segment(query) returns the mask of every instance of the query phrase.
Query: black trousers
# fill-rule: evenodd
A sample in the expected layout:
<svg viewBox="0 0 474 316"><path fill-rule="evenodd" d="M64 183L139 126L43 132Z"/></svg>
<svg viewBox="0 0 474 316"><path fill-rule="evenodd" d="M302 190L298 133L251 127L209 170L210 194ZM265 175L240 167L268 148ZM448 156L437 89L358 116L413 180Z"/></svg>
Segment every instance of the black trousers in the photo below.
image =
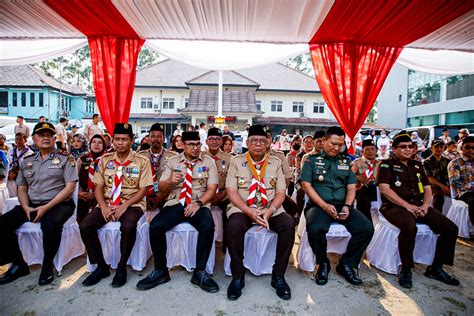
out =
<svg viewBox="0 0 474 316"><path fill-rule="evenodd" d="M97 207L92 210L82 221L80 225L80 230L81 236L91 263L96 264L103 267L107 265L104 259L102 248L98 236L98 230L107 223L102 214L101 210ZM120 228L121 234L120 248L121 252L121 256L118 267L125 268L129 257L135 244L137 229L137 223L144 213L140 207L129 207L122 215L119 220L121 224Z"/></svg>
<svg viewBox="0 0 474 316"><path fill-rule="evenodd" d="M166 254L167 250L166 233L168 231L180 223L187 222L193 226L198 232L198 237L196 251L196 271L205 270L208 259L212 248L214 237L214 224L210 209L206 207L202 207L191 217L184 217L184 207L180 204L164 207L154 218L150 224L149 230L151 247L153 252L155 269L163 271L167 270L167 261Z"/></svg>
<svg viewBox="0 0 474 316"><path fill-rule="evenodd" d="M346 220L335 220L318 206L311 205L310 208L305 209L306 225L309 243L313 251L316 256L317 264L328 262L327 253L327 242L326 235L329 230L331 223L336 222L345 226L352 236L348 244L347 250L340 259L340 263L345 264L353 268L358 268L360 262L363 254L370 242L374 232L374 228L371 222L359 211L353 208ZM338 205L331 203L339 209L343 205Z"/></svg>
<svg viewBox="0 0 474 316"><path fill-rule="evenodd" d="M371 207L371 202L377 200L376 185L370 182L369 186L362 186L356 193L357 209L368 218L371 223L372 219L370 211Z"/></svg>
<svg viewBox="0 0 474 316"><path fill-rule="evenodd" d="M78 202L76 215L77 223L80 225L82 221L89 213L91 209L92 208L96 206L97 202L95 199L89 200L84 200L80 198L78 198Z"/></svg>
<svg viewBox="0 0 474 316"><path fill-rule="evenodd" d="M229 254L231 258L231 270L233 278L240 278L245 275L246 269L243 264L244 250L244 238L247 231L253 224L250 218L246 215L242 213L234 213L229 218L227 226L227 239ZM269 219L270 229L278 234L275 262L273 266L273 273L280 276L284 275L286 271L294 242L295 230L294 220L286 212Z"/></svg>
<svg viewBox="0 0 474 316"><path fill-rule="evenodd" d="M51 269L53 264L53 260L59 248L61 240L64 223L73 215L75 206L74 201L68 200L58 204L44 214L40 222L43 235L43 247L44 253L43 264L43 269ZM0 265L11 263L16 264L25 264L19 245L16 230L23 224L28 221L26 214L21 206L19 205L0 217ZM30 213L31 220L34 220L36 213ZM38 204L31 204L30 207L38 207Z"/></svg>
<svg viewBox="0 0 474 316"><path fill-rule="evenodd" d="M415 218L409 211L402 207L392 204L387 203L382 205L380 211L389 222L400 229L398 240L398 244L402 267L407 268L414 268L413 253L417 231L416 222L428 225L433 232L439 235L437 241L434 259L432 265L436 267L440 267L444 264L453 265L456 241L458 234L458 229L456 225L447 218L440 212L430 207L427 214L421 218Z"/></svg>
<svg viewBox="0 0 474 316"><path fill-rule="evenodd" d="M297 214L297 204L288 194L287 196L286 194L285 199L282 204L282 206L284 209L286 213L288 213L294 219Z"/></svg>
<svg viewBox="0 0 474 316"><path fill-rule="evenodd" d="M472 224L474 224L474 192L467 192L465 193L458 199L464 201L469 207L469 215L471 223Z"/></svg>
<svg viewBox="0 0 474 316"><path fill-rule="evenodd" d="M295 187L295 185L294 181L290 181L289 186L288 184L287 195L291 197L293 195Z"/></svg>
<svg viewBox="0 0 474 316"><path fill-rule="evenodd" d="M222 211L223 230L223 234L222 249L225 254L227 247L227 237L226 232L228 219L227 218L227 208L230 202L230 201L228 198L217 205Z"/></svg>

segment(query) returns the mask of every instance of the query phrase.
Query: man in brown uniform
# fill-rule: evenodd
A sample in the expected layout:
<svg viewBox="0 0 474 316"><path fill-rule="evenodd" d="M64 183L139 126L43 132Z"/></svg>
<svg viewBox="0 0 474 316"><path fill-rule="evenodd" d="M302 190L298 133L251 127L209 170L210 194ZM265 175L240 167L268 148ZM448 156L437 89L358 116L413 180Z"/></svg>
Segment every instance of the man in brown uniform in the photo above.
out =
<svg viewBox="0 0 474 316"><path fill-rule="evenodd" d="M410 137L405 131L401 131L398 135L394 137L392 146L394 154L394 158L381 161L377 181L381 192L383 204L380 211L389 222L400 229L398 246L402 265L399 277L399 284L403 287L412 288L412 275L411 270L414 266L413 255L417 231L416 222L428 225L438 237L433 262L426 270L425 276L435 279L450 285L459 285L459 281L445 272L442 268L443 264L452 265L453 263L458 229L456 225L439 212L431 207L432 193L429 181L420 162L410 159L414 145Z"/></svg>
<svg viewBox="0 0 474 316"><path fill-rule="evenodd" d="M198 237L196 251L196 265L191 282L207 292L213 293L219 290L218 286L205 269L211 250L214 238L214 224L210 210L210 202L218 187L218 177L216 165L213 159L206 155L202 154L200 150L201 146L199 132L183 132L182 137L184 144L184 152L179 155L168 160L159 183L160 188L168 198L162 210L155 217L150 224L150 242L154 257L154 270L144 279L138 282L137 286L138 290L147 290L169 281L170 277L168 272L166 255L167 249L166 232L182 222L188 222L198 230Z"/></svg>
<svg viewBox="0 0 474 316"><path fill-rule="evenodd" d="M114 128L113 143L116 152L106 154L100 159L98 169L93 178L95 185L95 196L99 205L87 215L80 224L80 232L88 254L90 262L97 265L97 269L83 281L83 285L90 286L97 284L101 279L110 275L109 267L105 262L97 230L110 221L121 221L120 229L122 234L120 243L121 257L112 283L112 287L121 287L126 283L127 275L126 264L135 243L137 224L146 208L146 203L144 198L147 187L153 185L151 168L148 158L131 151L133 136L132 126L125 123L116 123Z"/></svg>
<svg viewBox="0 0 474 316"><path fill-rule="evenodd" d="M176 156L176 153L170 151L163 148L164 138L164 133L163 126L157 123L156 123L151 126L149 133L149 138L151 145L149 149L140 151L139 154L149 158L152 167L153 185L147 189L146 197L147 205L147 210L154 211L158 208L162 208L163 205L157 202L164 200L163 191L159 191L159 181L163 171L164 166L166 165L166 161L170 158Z"/></svg>
<svg viewBox="0 0 474 316"><path fill-rule="evenodd" d="M237 300L241 295L242 289L245 285L245 268L243 264L244 240L245 233L254 223L275 231L278 235L275 263L273 267L271 284L276 290L277 295L285 300L291 299L291 290L284 277L293 245L295 229L293 219L282 209L282 204L285 198L286 185L282 167L282 161L275 156L266 153L268 142L266 131L262 125L252 125L249 130L247 141L248 152L232 158L227 177L226 185L229 198L231 203L228 209L227 239L229 252L231 259L232 280L228 288L227 295L230 300Z"/></svg>

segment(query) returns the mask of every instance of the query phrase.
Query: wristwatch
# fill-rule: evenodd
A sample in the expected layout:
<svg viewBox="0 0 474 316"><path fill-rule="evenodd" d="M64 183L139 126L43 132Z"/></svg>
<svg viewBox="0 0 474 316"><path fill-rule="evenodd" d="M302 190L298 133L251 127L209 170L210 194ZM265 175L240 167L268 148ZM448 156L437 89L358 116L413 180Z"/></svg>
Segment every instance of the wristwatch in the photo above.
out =
<svg viewBox="0 0 474 316"><path fill-rule="evenodd" d="M272 210L272 214L274 214L278 211L277 210L275 207L271 206L267 207Z"/></svg>
<svg viewBox="0 0 474 316"><path fill-rule="evenodd" d="M350 209L352 208L352 206L348 204L344 204L343 207L347 207L346 206Z"/></svg>
<svg viewBox="0 0 474 316"><path fill-rule="evenodd" d="M200 207L202 207L204 204L201 200L197 200L195 203Z"/></svg>

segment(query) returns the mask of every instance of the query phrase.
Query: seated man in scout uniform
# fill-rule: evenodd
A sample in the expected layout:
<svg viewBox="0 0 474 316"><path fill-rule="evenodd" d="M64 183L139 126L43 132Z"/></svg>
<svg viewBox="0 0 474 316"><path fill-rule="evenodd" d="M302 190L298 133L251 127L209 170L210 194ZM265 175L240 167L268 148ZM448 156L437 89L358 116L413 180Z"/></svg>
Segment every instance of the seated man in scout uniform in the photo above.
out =
<svg viewBox="0 0 474 316"><path fill-rule="evenodd" d="M327 244L326 235L332 222L336 222L345 226L352 236L349 242L346 253L342 255L336 270L341 275L351 284L359 285L363 282L354 271L358 267L363 254L373 235L374 229L370 221L358 210L353 207L356 190L356 178L350 167L350 160L348 156L340 153L341 148L345 145L345 133L340 127L332 126L326 131L323 149L320 153L308 156L302 168L300 179L302 187L310 199L305 210L307 232L309 243L316 257L318 268L315 280L317 285L325 285L328 281L328 275L330 271L330 263L327 257Z"/></svg>
<svg viewBox="0 0 474 316"><path fill-rule="evenodd" d="M394 154L393 158L382 161L378 173L377 182L381 192L383 204L380 211L389 222L400 229L398 240L398 246L402 266L399 275L399 284L403 287L412 288L412 275L411 270L414 266L413 255L417 230L416 223L422 223L428 225L434 233L439 235L432 264L426 269L425 276L432 278L451 285L459 285L459 281L446 273L442 268L444 264L451 265L453 264L458 227L438 211L429 206L432 200L432 190L428 179L420 162L410 159L414 146L410 137L405 131L401 131L398 135L394 137L392 146Z"/></svg>
<svg viewBox="0 0 474 316"><path fill-rule="evenodd" d="M376 158L377 148L374 141L371 139L365 139L362 143L362 157L355 160L352 164L352 170L355 175L357 180L356 190L357 209L359 210L372 222L370 210L372 201L377 201L377 189L375 181L375 173L380 163Z"/></svg>
<svg viewBox="0 0 474 316"><path fill-rule="evenodd" d="M247 141L247 152L232 158L227 177L226 186L231 203L228 209L227 239L229 252L231 259L232 280L228 288L227 295L230 300L237 300L241 295L242 289L245 285L245 268L243 264L244 242L245 233L254 223L278 233L278 237L275 262L272 273L271 284L276 290L277 296L288 301L291 297L291 290L284 277L294 241L295 227L293 219L283 210L282 205L285 198L286 185L282 167L282 161L275 156L266 153L267 141L265 128L261 125L252 125L249 130Z"/></svg>
<svg viewBox="0 0 474 316"><path fill-rule="evenodd" d="M16 183L18 187L18 199L21 204L9 212L0 217L0 265L12 263L11 267L0 280L0 284L9 283L20 277L29 274L29 269L23 258L15 231L24 223L29 221L41 224L43 235L43 242L44 256L38 285L47 285L53 281L53 260L59 248L64 223L74 214L75 204L72 198L78 179L74 157L67 152L55 149L55 127L50 123L38 123L33 129L33 140L39 149L37 154L32 153L24 158L20 163Z"/></svg>
<svg viewBox="0 0 474 316"><path fill-rule="evenodd" d="M149 133L150 149L140 151L139 154L149 158L151 164L153 177L153 186L149 187L146 194L147 210L154 211L163 207L157 202L164 200L165 196L161 196L163 192L159 190L159 181L167 160L172 157L176 156L176 153L170 151L163 148L164 138L164 133L163 126L157 123L156 123L151 126Z"/></svg>
<svg viewBox="0 0 474 316"><path fill-rule="evenodd" d="M224 253L226 248L225 232L227 220L225 212L226 212L229 201L227 195L225 184L230 161L232 157L231 155L221 150L220 148L222 144L223 140L221 131L217 128L213 127L208 130L208 136L206 142L208 150L203 153L206 154L212 158L215 161L219 178L219 184L218 191L211 200L211 205L218 206L222 210L223 214L224 238L223 245Z"/></svg>
<svg viewBox="0 0 474 316"><path fill-rule="evenodd" d="M170 277L167 266L166 252L167 252L166 232L182 222L189 222L198 232L198 238L196 250L196 265L191 282L205 291L212 293L216 292L220 289L217 284L205 270L214 240L214 224L210 209L210 201L216 193L218 186L218 177L216 165L213 159L201 153L201 146L199 132L183 132L182 137L184 145L184 152L179 155L168 160L159 183L160 191L164 192L164 196L168 196L164 207L154 218L150 224L150 242L154 257L154 270L144 279L138 282L137 286L138 290L147 290L169 281Z"/></svg>
<svg viewBox="0 0 474 316"><path fill-rule="evenodd" d="M97 264L97 268L82 282L83 286L91 286L97 284L101 279L110 276L109 268L104 258L97 230L110 221L120 221L121 238L120 245L121 257L112 283L112 287L121 287L126 283L127 277L126 265L136 240L136 234L137 224L146 209L146 203L144 198L147 187L153 185L151 167L147 158L130 150L133 140L133 132L131 124L116 123L114 128L113 141L115 151L104 155L99 161L98 169L95 173L93 179L95 186L95 195L98 205L82 221L80 225L81 236L92 264Z"/></svg>

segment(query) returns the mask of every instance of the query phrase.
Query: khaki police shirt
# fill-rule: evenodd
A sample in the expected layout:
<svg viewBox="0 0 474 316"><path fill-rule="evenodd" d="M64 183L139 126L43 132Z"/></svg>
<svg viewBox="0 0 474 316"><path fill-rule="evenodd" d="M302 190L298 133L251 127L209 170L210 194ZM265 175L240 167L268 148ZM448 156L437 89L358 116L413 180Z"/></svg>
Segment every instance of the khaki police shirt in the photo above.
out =
<svg viewBox="0 0 474 316"><path fill-rule="evenodd" d="M192 171L192 202L198 200L207 190L208 185L218 184L218 176L216 164L213 159L208 156L201 153L197 159ZM178 204L180 194L186 174L186 170L187 168L185 164L186 159L184 153L178 155L169 159L163 171L160 181L167 181L171 176L173 171L181 171L183 176L182 181L177 184L172 184L170 193L164 206L170 206ZM202 206L210 208L210 202Z"/></svg>
<svg viewBox="0 0 474 316"><path fill-rule="evenodd" d="M217 169L219 180L219 190L221 191L225 189L225 187L226 179L230 163L232 156L224 151L220 150L218 152L215 156L211 154L209 150L202 152L212 158L215 161Z"/></svg>
<svg viewBox="0 0 474 316"><path fill-rule="evenodd" d="M89 140L95 135L100 134L98 135L103 135L104 133L103 131L97 123L97 125L92 123L86 125L84 130L84 134L87 138Z"/></svg>
<svg viewBox="0 0 474 316"><path fill-rule="evenodd" d="M122 172L123 176L121 191L121 199L124 201L128 200L141 189L153 185L151 166L148 159L145 157L132 151L131 150L125 161L130 160L130 164L123 168ZM94 175L93 182L98 185L104 185L104 195L106 202L108 202L111 192L114 179L117 172L117 166L114 162L114 160L118 159L116 151L103 155L99 161L98 168ZM136 207L140 207L144 212L146 209L146 202L144 198L131 206Z"/></svg>
<svg viewBox="0 0 474 316"><path fill-rule="evenodd" d="M236 189L242 200L246 202L250 192L249 188L251 183L252 174L246 160L246 154L242 154L236 156L231 159L230 165L226 181L226 187ZM269 207L275 196L276 191L285 191L286 189L285 177L283 173L282 165L282 161L273 155L268 155L268 162L264 177L264 181L267 193L268 202L267 207ZM231 202L227 210L227 217L235 213L243 212L232 203ZM261 200L260 192L257 190L256 195L258 208L262 210L263 206ZM272 216L277 216L284 212L284 208L280 206Z"/></svg>
<svg viewBox="0 0 474 316"><path fill-rule="evenodd" d="M65 151L60 151L54 150L44 161L39 153L31 154L23 159L20 163L20 169L16 181L17 186L28 186L28 196L31 203L36 204L44 204L49 202L61 192L65 187L66 183L79 181L74 157Z"/></svg>
<svg viewBox="0 0 474 316"><path fill-rule="evenodd" d="M24 133L27 137L27 139L30 135L30 129L28 125L24 124L20 126L19 124L17 125L15 125L14 130L15 136L18 133Z"/></svg>
<svg viewBox="0 0 474 316"><path fill-rule="evenodd" d="M157 181L159 181L163 172L163 169L166 164L167 160L173 157L177 156L177 154L176 153L169 150L167 150L163 148L162 151L163 156L161 159L157 170L153 170L154 166L151 158L153 154L152 154L150 149L139 151L138 154L142 155L148 158L149 161L152 168L152 177L155 171L156 173L157 171Z"/></svg>
<svg viewBox="0 0 474 316"><path fill-rule="evenodd" d="M292 173L290 169L289 164L283 152L272 149L270 149L269 154L270 155L276 156L281 162L282 164L282 170L286 179L290 180L293 178Z"/></svg>

